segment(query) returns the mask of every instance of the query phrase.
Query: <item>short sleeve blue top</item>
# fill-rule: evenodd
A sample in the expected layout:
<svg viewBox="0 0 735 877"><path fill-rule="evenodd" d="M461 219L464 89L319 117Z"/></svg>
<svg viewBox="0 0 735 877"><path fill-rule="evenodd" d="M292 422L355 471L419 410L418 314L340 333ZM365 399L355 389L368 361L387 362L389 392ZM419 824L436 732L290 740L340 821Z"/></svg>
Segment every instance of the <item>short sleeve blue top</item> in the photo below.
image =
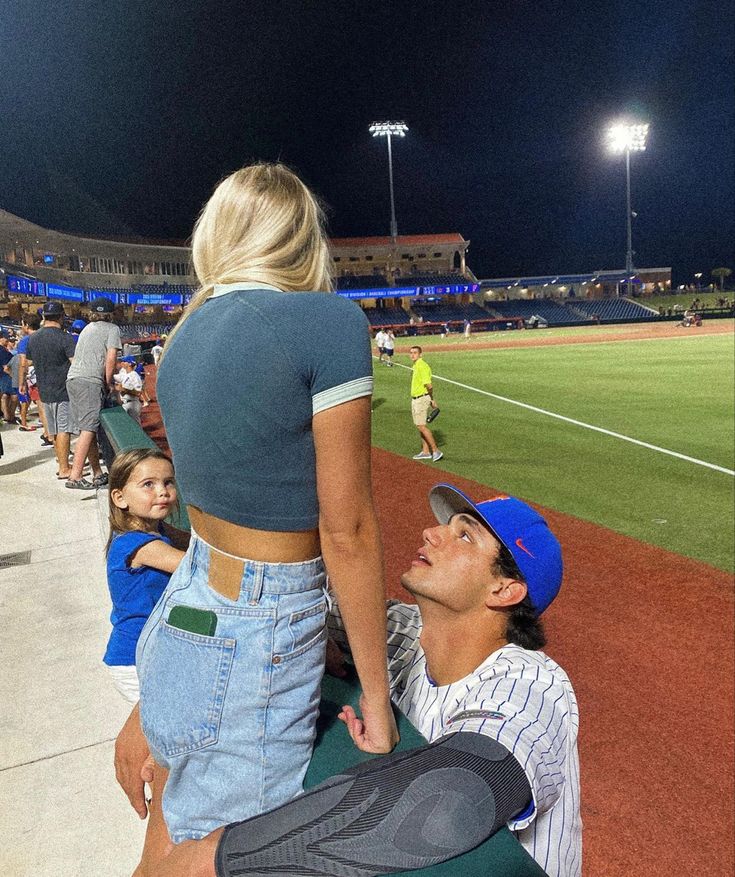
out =
<svg viewBox="0 0 735 877"><path fill-rule="evenodd" d="M215 295L190 314L179 332L168 342L157 378L157 393L183 501L223 520L262 530L303 531L318 526L315 451L311 419L321 411L371 393L373 381L369 329L365 315L356 304L331 293L289 293L270 288L249 288L246 283L215 288Z"/></svg>
<svg viewBox="0 0 735 877"><path fill-rule="evenodd" d="M144 625L168 583L171 574L149 567L131 567L130 562L137 551L148 542L159 539L170 545L170 539L162 534L131 531L115 536L110 546L107 559L107 580L113 607L110 619L113 627L103 660L105 664L112 666L130 666L135 664L135 654L137 642Z"/></svg>

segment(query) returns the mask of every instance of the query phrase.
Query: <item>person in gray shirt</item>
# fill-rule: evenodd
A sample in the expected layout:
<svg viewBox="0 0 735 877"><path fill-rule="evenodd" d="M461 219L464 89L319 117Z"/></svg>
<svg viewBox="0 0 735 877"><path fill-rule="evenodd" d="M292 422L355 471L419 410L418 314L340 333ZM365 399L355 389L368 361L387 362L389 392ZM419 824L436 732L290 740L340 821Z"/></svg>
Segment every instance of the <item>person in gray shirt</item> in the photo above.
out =
<svg viewBox="0 0 735 877"><path fill-rule="evenodd" d="M110 299L103 297L90 302L91 321L80 333L73 361L67 376L67 389L74 418L79 430L70 477L66 484L66 488L88 490L103 486L107 483L107 475L102 473L96 439L96 433L100 423L100 413L107 390L113 388L113 378L117 357L122 345L119 327L112 322L114 306ZM92 469L92 481L82 478L84 462L88 458Z"/></svg>

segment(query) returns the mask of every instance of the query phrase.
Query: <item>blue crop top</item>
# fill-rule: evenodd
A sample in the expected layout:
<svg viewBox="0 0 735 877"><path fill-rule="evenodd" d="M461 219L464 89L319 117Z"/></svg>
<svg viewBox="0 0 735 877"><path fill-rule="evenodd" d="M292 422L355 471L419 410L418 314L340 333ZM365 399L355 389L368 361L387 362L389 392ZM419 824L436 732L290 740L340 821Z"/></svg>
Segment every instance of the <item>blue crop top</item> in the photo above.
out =
<svg viewBox="0 0 735 877"><path fill-rule="evenodd" d="M215 295L192 313L167 347L157 378L157 393L176 470L177 483L185 502L221 519L252 528L279 531L300 531L314 528L319 523L312 418L318 412L372 393L372 366L368 322L358 305L331 293L287 293L269 287L247 288L245 283L215 288Z"/></svg>
<svg viewBox="0 0 735 877"><path fill-rule="evenodd" d="M130 562L138 550L151 541L159 539L170 545L170 539L162 534L138 531L131 531L115 535L110 546L107 559L107 580L113 607L110 619L113 627L103 660L105 664L112 666L134 666L137 641L148 618L170 580L172 574L146 566L131 567Z"/></svg>

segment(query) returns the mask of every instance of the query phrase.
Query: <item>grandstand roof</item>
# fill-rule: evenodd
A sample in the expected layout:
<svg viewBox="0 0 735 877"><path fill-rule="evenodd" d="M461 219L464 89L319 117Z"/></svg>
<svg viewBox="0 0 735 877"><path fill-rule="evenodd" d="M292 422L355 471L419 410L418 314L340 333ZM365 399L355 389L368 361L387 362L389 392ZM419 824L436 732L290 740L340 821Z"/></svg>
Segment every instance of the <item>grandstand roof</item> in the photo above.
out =
<svg viewBox="0 0 735 877"><path fill-rule="evenodd" d="M386 247L394 244L406 246L467 244L468 242L458 233L447 233L445 234L408 235L399 236L394 240L389 236L356 237L350 238L331 238L330 243L333 248L380 247Z"/></svg>
<svg viewBox="0 0 735 877"><path fill-rule="evenodd" d="M618 283L631 279L640 278L640 276L655 273L671 273L671 267L662 267L658 268L635 268L632 274L619 270L601 270L594 272L582 274L565 274L529 277L511 277L491 279L480 279L480 286L484 289L559 285L567 285L577 283Z"/></svg>
<svg viewBox="0 0 735 877"><path fill-rule="evenodd" d="M110 235L100 236L84 233L61 232L51 229L47 229L0 208L0 230L14 234L30 233L37 234L51 234L63 237L72 237L101 242L118 243L134 245L184 248L188 248L188 241L177 239L163 239ZM469 244L459 233L443 233L445 234L405 235L397 237L395 241L389 236L376 236L345 238L331 238L329 243L332 249L372 248L384 248L396 245L408 247L440 245L452 245L465 246Z"/></svg>

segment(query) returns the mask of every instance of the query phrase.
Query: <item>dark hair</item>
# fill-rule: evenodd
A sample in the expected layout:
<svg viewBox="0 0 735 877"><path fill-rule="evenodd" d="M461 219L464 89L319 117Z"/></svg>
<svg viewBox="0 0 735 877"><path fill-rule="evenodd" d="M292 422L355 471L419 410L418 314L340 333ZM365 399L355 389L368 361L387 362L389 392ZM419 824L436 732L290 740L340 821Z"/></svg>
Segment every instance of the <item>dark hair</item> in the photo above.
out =
<svg viewBox="0 0 735 877"><path fill-rule="evenodd" d="M413 350L417 350L421 355L422 351L422 347L418 345L413 345L408 349Z"/></svg>
<svg viewBox="0 0 735 877"><path fill-rule="evenodd" d="M40 328L42 320L41 316L38 314L31 313L27 313L23 315L22 320L23 325L35 331L36 331Z"/></svg>
<svg viewBox="0 0 735 877"><path fill-rule="evenodd" d="M546 644L546 639L543 625L536 612L528 595L526 595L523 600L508 609L506 636L508 641L530 650L539 650ZM508 548L501 544L498 556L493 567L493 574L499 577L513 579L525 583L524 578L511 553Z"/></svg>

